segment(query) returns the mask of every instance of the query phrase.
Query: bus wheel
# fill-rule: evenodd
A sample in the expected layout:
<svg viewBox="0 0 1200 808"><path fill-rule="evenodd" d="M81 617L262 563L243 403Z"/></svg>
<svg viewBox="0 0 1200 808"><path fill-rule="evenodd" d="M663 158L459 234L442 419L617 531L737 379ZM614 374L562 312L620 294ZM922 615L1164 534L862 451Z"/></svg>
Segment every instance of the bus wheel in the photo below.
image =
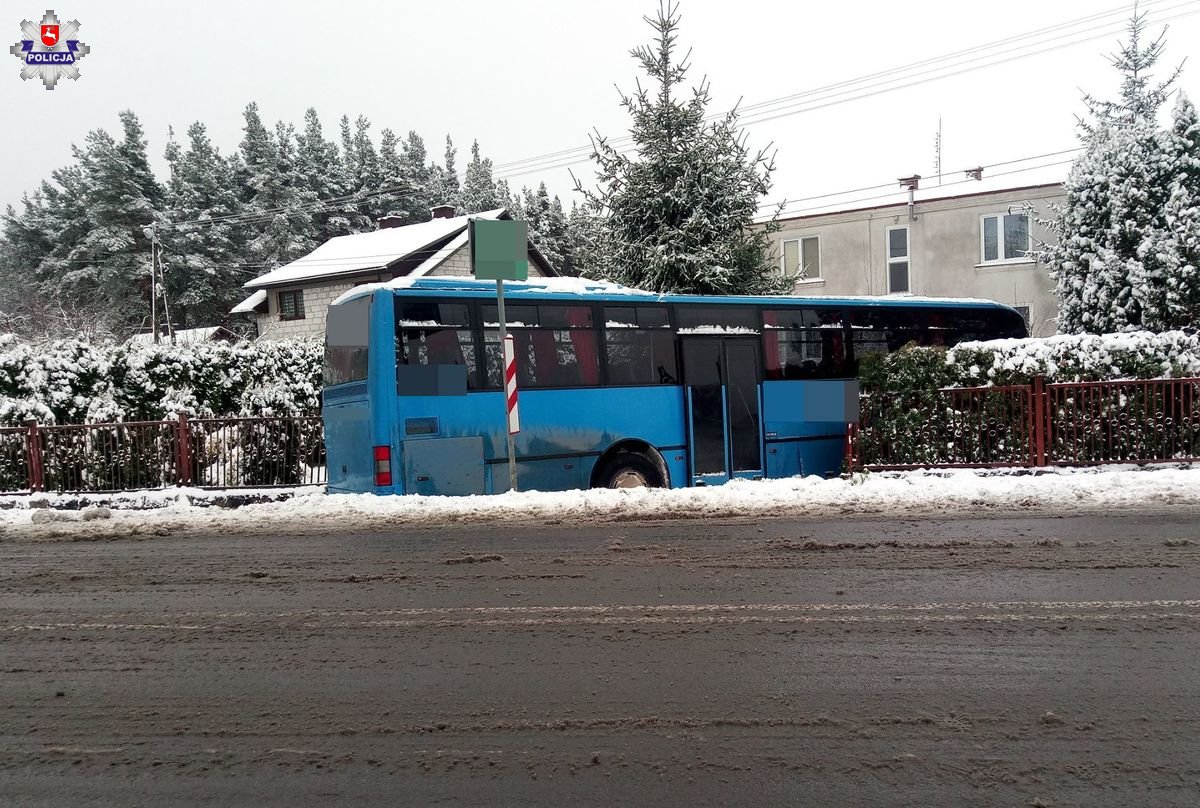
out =
<svg viewBox="0 0 1200 808"><path fill-rule="evenodd" d="M618 455L608 462L600 478L601 486L608 488L619 488L662 487L663 484L659 472L650 460L639 454L626 452Z"/></svg>

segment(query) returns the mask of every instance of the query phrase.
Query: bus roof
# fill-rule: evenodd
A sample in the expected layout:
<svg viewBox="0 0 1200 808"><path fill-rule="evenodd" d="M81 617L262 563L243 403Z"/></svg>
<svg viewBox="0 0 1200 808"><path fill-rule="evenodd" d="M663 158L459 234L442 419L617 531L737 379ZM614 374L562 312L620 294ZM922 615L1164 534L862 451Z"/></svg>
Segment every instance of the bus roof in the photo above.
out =
<svg viewBox="0 0 1200 808"><path fill-rule="evenodd" d="M581 295L611 302L645 303L755 304L760 305L796 304L815 305L944 306L1012 310L1009 306L985 299L911 296L907 295L870 296L696 295L652 292L603 281L571 277L557 277L505 282L505 299L542 299L577 300ZM381 291L390 291L400 295L415 293L486 299L495 297L495 282L465 277L425 277L416 278L402 277L387 282L361 285L348 290L330 305L336 305Z"/></svg>

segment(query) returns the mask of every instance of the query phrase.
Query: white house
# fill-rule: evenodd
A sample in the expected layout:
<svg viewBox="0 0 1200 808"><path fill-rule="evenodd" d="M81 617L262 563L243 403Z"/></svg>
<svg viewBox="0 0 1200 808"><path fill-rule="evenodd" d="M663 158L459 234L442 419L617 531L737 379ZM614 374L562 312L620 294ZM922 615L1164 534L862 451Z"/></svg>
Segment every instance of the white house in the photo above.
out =
<svg viewBox="0 0 1200 808"><path fill-rule="evenodd" d="M1032 336L1046 336L1056 332L1057 301L1053 293L1054 281L1030 253L1051 236L1035 219L1052 215L1050 205L1065 198L1061 182L1013 187L1004 177L982 178L982 169L944 187L913 177L900 182L918 187L885 193L876 204L865 206L847 203L824 206L804 215L780 218L781 230L772 235L778 271L793 278L796 295L863 295L904 294L991 299L1015 307L1025 315Z"/></svg>
<svg viewBox="0 0 1200 808"><path fill-rule="evenodd" d="M361 284L385 281L398 277L470 275L467 226L470 218L511 219L508 211L501 209L465 216L453 216L453 209L447 206L433 208L431 221L404 226L394 226L394 218L384 217L375 231L337 237L329 240L307 255L243 284L252 293L230 311L236 314L253 314L259 337L273 339L324 335L327 306L348 289ZM529 277L550 277L558 274L531 242L528 247Z"/></svg>

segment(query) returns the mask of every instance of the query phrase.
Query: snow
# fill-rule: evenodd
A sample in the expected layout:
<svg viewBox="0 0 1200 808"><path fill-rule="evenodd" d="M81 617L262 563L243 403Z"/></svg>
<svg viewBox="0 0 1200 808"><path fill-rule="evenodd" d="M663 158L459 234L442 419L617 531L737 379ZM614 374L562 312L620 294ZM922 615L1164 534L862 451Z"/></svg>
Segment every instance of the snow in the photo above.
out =
<svg viewBox="0 0 1200 808"><path fill-rule="evenodd" d="M219 326L174 330L174 345L188 345L210 341L212 336L218 332ZM141 333L131 337L129 341L141 344L150 344L154 342L152 333ZM164 334L160 336L160 344L171 344L171 338Z"/></svg>
<svg viewBox="0 0 1200 808"><path fill-rule="evenodd" d="M963 369L968 381L982 376L1010 378L1015 374L1025 376L1044 375L1051 382L1089 380L1117 380L1133 378L1182 378L1200 376L1200 336L1179 331L1156 333L1138 331L1108 334L1057 335L1045 338L1010 339L960 343L946 353L946 362L949 367L963 360L979 359L979 351L992 355L990 366L981 368L976 362Z"/></svg>
<svg viewBox="0 0 1200 808"><path fill-rule="evenodd" d="M469 232L465 229L460 234L452 239L444 246L429 257L409 273L408 277L419 277L426 276L449 258L458 250L468 244L469 238Z"/></svg>
<svg viewBox="0 0 1200 808"><path fill-rule="evenodd" d="M744 327L734 326L708 325L701 325L701 326L678 328L677 333L681 335L703 335L707 334L728 335L756 335L760 333L758 330Z"/></svg>
<svg viewBox="0 0 1200 808"><path fill-rule="evenodd" d="M484 212L445 219L437 218L423 223L331 238L308 255L243 284L247 289L304 281L372 269L381 269L398 260L427 249L432 245L465 230L470 218L497 219L503 212L503 208Z"/></svg>
<svg viewBox="0 0 1200 808"><path fill-rule="evenodd" d="M267 291L261 289L254 292L248 297L230 310L230 314L245 313L253 313L256 308L266 301L267 297Z"/></svg>
<svg viewBox="0 0 1200 808"><path fill-rule="evenodd" d="M821 517L876 514L890 517L1007 512L1065 513L1082 511L1200 505L1200 468L1139 468L1123 466L1098 469L1049 469L1040 474L987 472L970 470L927 471L857 475L848 479L796 478L762 481L735 481L723 486L682 489L607 489L548 493L530 492L492 496L451 497L348 495L304 492L289 500L228 509L194 506L189 500L232 493L172 490L139 495L156 508L148 511L124 511L114 502L112 518L84 523L33 524L28 496L17 500L18 507L0 511L0 533L15 538L96 538L190 531L284 535L309 531L348 531L370 528L399 530L412 525L488 525L504 522L647 520L714 518Z"/></svg>

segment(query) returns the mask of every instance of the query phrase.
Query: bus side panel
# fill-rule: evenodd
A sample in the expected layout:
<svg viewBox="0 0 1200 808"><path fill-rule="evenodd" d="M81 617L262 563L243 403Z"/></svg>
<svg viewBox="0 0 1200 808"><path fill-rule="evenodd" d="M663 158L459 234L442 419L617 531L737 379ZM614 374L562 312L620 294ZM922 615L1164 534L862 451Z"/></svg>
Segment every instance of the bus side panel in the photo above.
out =
<svg viewBox="0 0 1200 808"><path fill-rule="evenodd" d="M767 454L766 476L774 478L801 474L826 476L839 473L842 467L846 426L852 415L845 407L848 394L856 394L856 383L852 381L836 380L796 381L765 381L763 386L765 441ZM847 384L855 387L848 391Z"/></svg>
<svg viewBox="0 0 1200 808"><path fill-rule="evenodd" d="M323 417L325 434L328 490L339 492L368 492L374 490L370 420L368 404L365 397L357 400L326 404L323 409Z"/></svg>
<svg viewBox="0 0 1200 808"><path fill-rule="evenodd" d="M519 391L521 432L514 436L518 466L518 486L523 490L565 490L587 486L598 456L622 439L639 439L658 447L679 447L685 444L681 387L663 387L542 389ZM419 436L428 439L482 436L487 493L499 493L508 490L504 397L500 391L473 393L463 396L406 396L397 400L398 425L403 440L420 439L409 430L429 430L436 418L436 431ZM684 485L687 478L683 451L663 451L674 486Z"/></svg>

